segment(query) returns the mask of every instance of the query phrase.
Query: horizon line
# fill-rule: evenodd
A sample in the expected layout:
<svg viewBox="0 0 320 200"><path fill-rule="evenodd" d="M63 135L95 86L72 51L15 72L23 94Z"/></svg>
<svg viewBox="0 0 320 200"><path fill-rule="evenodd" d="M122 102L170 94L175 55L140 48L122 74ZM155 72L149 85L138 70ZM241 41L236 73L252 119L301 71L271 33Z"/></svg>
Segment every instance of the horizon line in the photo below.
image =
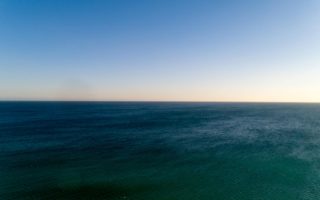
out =
<svg viewBox="0 0 320 200"><path fill-rule="evenodd" d="M64 100L36 99L10 99L6 100L4 99L0 99L0 103L3 102L68 102L72 103L73 102L77 102L81 103L82 102L86 102L91 103L89 102L95 103L93 102L102 103L118 103L116 102L123 103L131 103L129 102L136 103L262 103L260 104L267 103L275 103L282 104L280 103L287 104L320 104L320 102L318 101L203 101L183 100Z"/></svg>

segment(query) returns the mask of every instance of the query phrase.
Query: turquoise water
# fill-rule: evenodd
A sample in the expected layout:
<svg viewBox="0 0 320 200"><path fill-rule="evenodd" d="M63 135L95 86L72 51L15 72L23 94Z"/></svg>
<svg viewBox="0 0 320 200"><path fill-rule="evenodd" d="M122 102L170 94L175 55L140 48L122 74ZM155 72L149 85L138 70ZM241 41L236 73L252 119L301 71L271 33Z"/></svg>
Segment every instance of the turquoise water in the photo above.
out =
<svg viewBox="0 0 320 200"><path fill-rule="evenodd" d="M32 200L37 199L88 199L177 200L267 200L320 199L320 104L265 104L233 103L119 103L33 102L1 102L0 107L0 199Z"/></svg>

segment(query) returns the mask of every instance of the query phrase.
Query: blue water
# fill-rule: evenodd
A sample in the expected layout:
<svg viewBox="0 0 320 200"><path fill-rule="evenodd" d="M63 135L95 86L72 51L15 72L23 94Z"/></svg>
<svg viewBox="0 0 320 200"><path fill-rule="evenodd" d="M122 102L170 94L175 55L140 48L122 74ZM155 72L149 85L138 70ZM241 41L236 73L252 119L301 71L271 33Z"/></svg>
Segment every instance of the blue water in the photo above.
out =
<svg viewBox="0 0 320 200"><path fill-rule="evenodd" d="M0 199L34 200L41 199L93 199L172 200L268 200L320 199L320 104L193 103L189 103L101 102L0 102Z"/></svg>

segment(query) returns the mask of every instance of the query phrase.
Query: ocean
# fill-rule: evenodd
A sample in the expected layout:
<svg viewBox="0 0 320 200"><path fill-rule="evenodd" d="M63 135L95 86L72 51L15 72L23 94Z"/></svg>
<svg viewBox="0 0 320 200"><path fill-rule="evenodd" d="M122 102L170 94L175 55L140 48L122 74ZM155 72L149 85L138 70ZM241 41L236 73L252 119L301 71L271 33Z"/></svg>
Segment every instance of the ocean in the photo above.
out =
<svg viewBox="0 0 320 200"><path fill-rule="evenodd" d="M86 200L116 200L120 199L135 200L299 200L313 200L320 199L320 104L252 103L190 103L168 102L0 102L0 200L65 200L69 199Z"/></svg>

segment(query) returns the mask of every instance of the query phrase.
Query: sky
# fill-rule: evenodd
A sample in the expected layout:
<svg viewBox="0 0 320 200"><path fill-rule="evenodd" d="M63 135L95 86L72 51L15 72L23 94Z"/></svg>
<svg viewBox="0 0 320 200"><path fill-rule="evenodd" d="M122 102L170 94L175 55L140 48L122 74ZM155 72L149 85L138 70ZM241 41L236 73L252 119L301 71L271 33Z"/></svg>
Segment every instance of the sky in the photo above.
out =
<svg viewBox="0 0 320 200"><path fill-rule="evenodd" d="M157 0L0 0L0 100L42 100L137 101L233 101L276 102L320 102L320 1L312 0Z"/></svg>

